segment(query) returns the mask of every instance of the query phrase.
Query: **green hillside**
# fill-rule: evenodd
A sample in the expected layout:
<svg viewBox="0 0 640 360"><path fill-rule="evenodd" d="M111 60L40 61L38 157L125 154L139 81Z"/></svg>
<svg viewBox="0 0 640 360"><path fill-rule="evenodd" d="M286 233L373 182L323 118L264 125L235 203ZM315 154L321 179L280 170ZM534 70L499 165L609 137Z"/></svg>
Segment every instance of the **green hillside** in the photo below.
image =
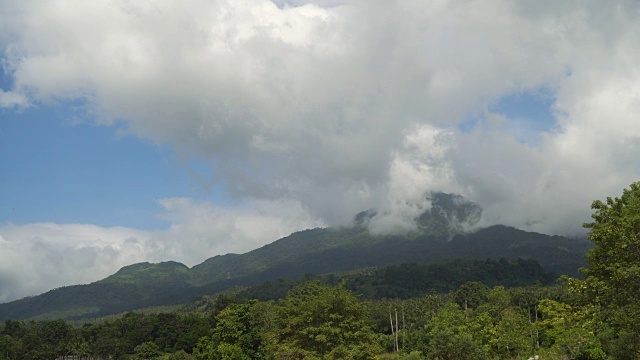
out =
<svg viewBox="0 0 640 360"><path fill-rule="evenodd" d="M471 234L454 236L450 241L424 234L376 236L363 229L313 229L295 233L266 246L242 255L232 254L213 257L190 269L176 262L155 264L143 263L125 267L112 276L92 284L64 287L39 295L0 305L0 319L97 317L145 307L186 303L201 295L211 294L240 285L251 285L282 278L299 278L308 273L321 274L377 266L411 263L430 263L461 258L520 258L537 260L546 271L577 276L577 269L583 265L588 243L560 237L552 237L501 226L494 226Z"/></svg>
<svg viewBox="0 0 640 360"><path fill-rule="evenodd" d="M475 221L479 215L480 209L458 197L444 194L438 198L434 196L431 209L418 218L418 230L402 235L375 235L366 230L365 223L375 212L365 212L358 215L354 226L341 228L318 228L297 232L246 254L230 254L213 257L191 268L176 262L134 264L123 268L115 274L95 283L59 288L38 296L23 299L0 305L0 320L19 319L83 318L104 316L147 307L189 303L198 296L213 294L238 286L250 286L277 279L293 279L302 277L306 274L325 274L365 268L412 263L433 263L466 258L491 259L531 259L537 261L546 272L579 276L578 269L584 265L585 254L590 244L583 241L522 231L514 228L497 225L472 233L462 234L463 225Z"/></svg>

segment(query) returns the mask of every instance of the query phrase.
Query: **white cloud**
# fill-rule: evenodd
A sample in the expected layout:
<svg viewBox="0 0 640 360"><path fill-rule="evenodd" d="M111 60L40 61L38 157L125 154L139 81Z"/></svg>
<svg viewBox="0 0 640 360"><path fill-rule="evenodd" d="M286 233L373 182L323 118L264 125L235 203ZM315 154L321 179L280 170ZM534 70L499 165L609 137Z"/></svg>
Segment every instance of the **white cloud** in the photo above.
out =
<svg viewBox="0 0 640 360"><path fill-rule="evenodd" d="M145 261L155 262L173 260L192 266L218 254L242 253L264 245L298 230L323 226L323 222L309 216L298 201L258 201L233 209L226 209L184 198L173 198L160 201L172 226L166 231L146 231L120 227L106 228L93 225L43 223L19 225L9 224L0 227L0 303L31 295L35 295L57 287L97 281L114 273L123 266Z"/></svg>
<svg viewBox="0 0 640 360"><path fill-rule="evenodd" d="M0 108L24 107L28 105L28 101L27 97L21 94L12 92L6 92L0 89Z"/></svg>
<svg viewBox="0 0 640 360"><path fill-rule="evenodd" d="M369 224L369 228L374 232L379 233L413 230L416 226L414 219L431 207L430 200L426 197L433 191L440 191L450 193L462 193L461 188L457 185L454 172L449 160L449 154L455 147L454 136L453 132L429 126L422 126L407 133L402 149L395 155L389 171L389 190L387 196L387 202L380 207L385 210L373 218Z"/></svg>
<svg viewBox="0 0 640 360"><path fill-rule="evenodd" d="M16 225L10 224L0 227L0 303L29 295L35 295L50 289L62 286L95 281L114 273L119 267L146 260L156 249L148 232L119 227L111 228L103 228L92 225L39 223L26 225Z"/></svg>
<svg viewBox="0 0 640 360"><path fill-rule="evenodd" d="M244 253L264 245L299 230L324 226L323 222L310 216L305 208L298 201L284 200L268 201L258 200L237 208L224 208L208 203L201 203L188 198L172 198L159 201L166 211L165 217L173 223L169 230L157 233L153 236L167 246L165 256L182 261L190 266L197 264L214 255L230 253Z"/></svg>
<svg viewBox="0 0 640 360"><path fill-rule="evenodd" d="M485 207L486 223L501 222L530 230L567 234L579 232L592 200L615 194L640 176L638 153L640 130L640 33L637 1L567 3L563 2L463 1L362 1L309 3L302 1L272 3L266 0L209 2L202 0L141 3L113 0L74 3L36 0L4 3L0 15L0 42L4 49L3 65L15 85L1 94L24 94L25 100L4 100L7 104L48 102L63 99L85 99L100 123L125 122L131 134L173 147L183 159L204 158L232 198L257 204L253 213L177 199L162 201L169 213L190 214L167 232L186 232L194 239L213 242L206 227L229 232L234 245L215 243L221 249L247 250L260 243L247 228L256 223L272 234L317 222L316 217L330 224L347 223L355 212L376 206L386 211L389 227L407 227L406 219L425 204L422 190L456 190ZM486 110L500 98L512 94L534 92L542 88L551 89L556 125L541 133L516 132L518 121ZM475 129L462 133L457 126L471 118L481 119ZM227 215L239 221L230 225ZM183 252L184 259L197 257Z"/></svg>

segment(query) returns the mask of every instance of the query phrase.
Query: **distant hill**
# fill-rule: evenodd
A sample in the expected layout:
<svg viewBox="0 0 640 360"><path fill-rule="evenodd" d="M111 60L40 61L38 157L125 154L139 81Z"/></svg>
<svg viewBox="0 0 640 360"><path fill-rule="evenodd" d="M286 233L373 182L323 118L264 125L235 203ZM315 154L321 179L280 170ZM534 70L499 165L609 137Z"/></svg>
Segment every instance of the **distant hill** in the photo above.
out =
<svg viewBox="0 0 640 360"><path fill-rule="evenodd" d="M189 303L198 296L215 293L237 286L257 285L269 280L298 278L310 273L321 274L373 267L411 263L435 263L464 258L491 259L531 259L536 261L548 272L578 276L578 268L584 266L584 257L591 243L566 238L522 231L511 227L496 225L471 233L464 233L464 227L479 218L480 208L458 196L438 193L431 198L433 206L417 219L418 230L402 235L374 235L367 230L366 223L377 213L372 210L357 214L353 226L341 228L318 228L297 232L260 248L241 255L231 254L213 257L191 268L176 262L166 262L157 264L143 263L125 267L113 275L92 284L63 287L38 296L23 299L0 305L0 320L13 319L89 318L103 316L146 307Z"/></svg>

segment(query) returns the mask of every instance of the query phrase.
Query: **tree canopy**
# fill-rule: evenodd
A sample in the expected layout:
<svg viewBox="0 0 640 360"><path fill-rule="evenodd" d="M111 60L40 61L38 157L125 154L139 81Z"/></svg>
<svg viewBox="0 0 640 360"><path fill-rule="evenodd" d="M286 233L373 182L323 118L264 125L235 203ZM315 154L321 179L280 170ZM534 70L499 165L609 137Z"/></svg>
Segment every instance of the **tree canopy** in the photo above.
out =
<svg viewBox="0 0 640 360"><path fill-rule="evenodd" d="M376 354L380 352L375 335L366 322L366 313L363 306L353 294L341 286L334 287L326 286L315 280L298 286L291 290L287 296L281 303L281 322L273 337L274 358L285 359L295 359L299 358L312 359L316 358L329 359L374 359Z"/></svg>
<svg viewBox="0 0 640 360"><path fill-rule="evenodd" d="M600 313L606 322L612 325L611 341L607 342L620 351L624 348L628 356L637 357L640 349L640 182L634 182L629 189L624 189L622 195L614 198L608 197L605 202L598 200L594 201L591 207L595 210L592 216L594 221L583 225L590 229L589 238L596 246L587 253L587 262L591 266L582 270L585 276L582 289L589 302L599 307Z"/></svg>
<svg viewBox="0 0 640 360"><path fill-rule="evenodd" d="M608 197L605 203L599 200L593 202L592 207L595 211L592 217L594 221L583 225L591 230L588 238L596 245L587 255L587 261L591 267L582 270L587 279L588 288L594 300L604 305L626 305L640 301L640 182L631 183L630 189L624 189L622 196L614 198Z"/></svg>

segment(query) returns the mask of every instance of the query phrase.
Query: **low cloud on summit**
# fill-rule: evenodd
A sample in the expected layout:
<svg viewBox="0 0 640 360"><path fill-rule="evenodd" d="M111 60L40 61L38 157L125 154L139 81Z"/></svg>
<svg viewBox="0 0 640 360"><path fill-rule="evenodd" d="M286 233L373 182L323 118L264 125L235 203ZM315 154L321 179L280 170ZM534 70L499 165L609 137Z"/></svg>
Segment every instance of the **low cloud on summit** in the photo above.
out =
<svg viewBox="0 0 640 360"><path fill-rule="evenodd" d="M0 105L3 111L81 100L87 120L102 125L124 125L126 134L171 147L180 159L198 159L211 168L213 186L222 186L235 204L231 206L168 197L159 201L172 227L159 231L58 224L3 225L0 229L0 264L28 253L42 259L32 264L34 275L57 271L60 275L52 286L96 280L131 262L174 259L191 265L212 255L251 250L290 232L314 226L348 224L360 210L375 208L382 214L370 224L379 232L410 228L416 215L428 205L425 195L434 190L460 194L484 207L483 224L500 223L531 231L565 235L582 234L581 224L589 219L591 201L618 194L640 176L640 6L636 1L597 2L515 1L350 1L346 2L190 1L135 2L103 0L87 2L43 1L6 2L0 6L0 39L3 71L12 77L12 87L0 89ZM512 115L496 106L507 97L550 98L549 119ZM13 274L10 266L0 265L0 284L9 284L17 278L26 285L13 294L0 286L0 301L44 290L45 279ZM85 275L68 269L87 268Z"/></svg>

